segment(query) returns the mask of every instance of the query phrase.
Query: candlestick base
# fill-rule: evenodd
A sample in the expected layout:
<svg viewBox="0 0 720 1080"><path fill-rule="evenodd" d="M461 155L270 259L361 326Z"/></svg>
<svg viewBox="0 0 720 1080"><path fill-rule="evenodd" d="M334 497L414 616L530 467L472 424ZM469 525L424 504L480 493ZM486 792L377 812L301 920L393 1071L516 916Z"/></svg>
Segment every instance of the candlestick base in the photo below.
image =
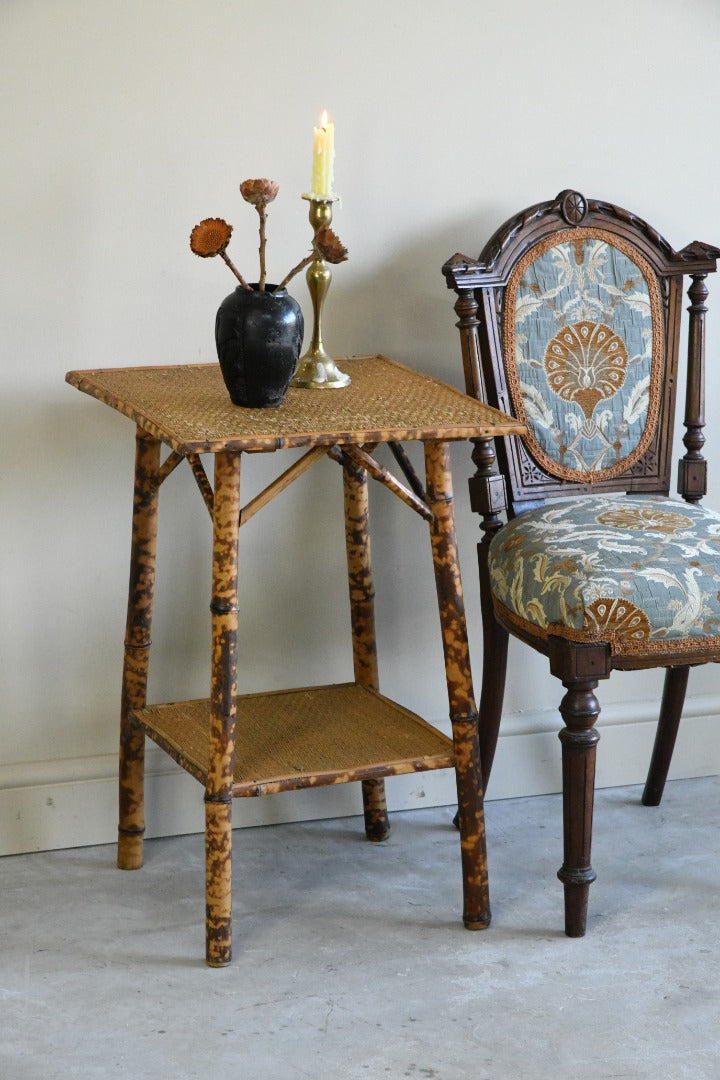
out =
<svg viewBox="0 0 720 1080"><path fill-rule="evenodd" d="M345 387L351 383L350 376L339 371L333 358L325 350L322 339L322 312L325 299L332 277L330 266L317 252L305 273L313 307L313 329L310 347L300 360L290 386L314 389L333 389ZM320 197L304 194L303 198L310 202L309 219L315 233L324 225L330 225L332 218L332 203L338 199L336 195Z"/></svg>
<svg viewBox="0 0 720 1080"><path fill-rule="evenodd" d="M323 350L315 353L308 351L301 359L291 382L291 386L304 388L323 389L341 388L350 384L351 380L349 376L338 369L334 359Z"/></svg>

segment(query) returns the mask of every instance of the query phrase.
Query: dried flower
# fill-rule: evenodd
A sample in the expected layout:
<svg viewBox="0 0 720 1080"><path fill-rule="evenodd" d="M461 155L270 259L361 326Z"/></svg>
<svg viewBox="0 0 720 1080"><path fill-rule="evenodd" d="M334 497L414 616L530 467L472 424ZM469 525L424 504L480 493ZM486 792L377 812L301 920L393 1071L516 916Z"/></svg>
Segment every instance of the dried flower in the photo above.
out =
<svg viewBox="0 0 720 1080"><path fill-rule="evenodd" d="M213 257L224 252L231 238L233 227L220 218L206 218L193 228L190 238L190 246L193 252L202 258Z"/></svg>
<svg viewBox="0 0 720 1080"><path fill-rule="evenodd" d="M237 278L243 288L250 290L249 285L231 261L225 250L228 244L232 233L233 227L222 219L216 218L207 218L194 227L190 236L190 246L192 251L199 256L204 258L213 257L219 255Z"/></svg>
<svg viewBox="0 0 720 1080"><path fill-rule="evenodd" d="M240 191L244 200L258 207L264 206L275 199L279 190L279 185L271 180L264 178L257 179L247 179L240 184Z"/></svg>
<svg viewBox="0 0 720 1080"><path fill-rule="evenodd" d="M348 258L348 251L334 231L329 226L325 225L319 228L315 235L314 243L317 250L321 257L332 264L336 264L340 263Z"/></svg>
<svg viewBox="0 0 720 1080"><path fill-rule="evenodd" d="M266 282L266 261L265 257L266 243L266 236L267 204L276 198L279 188L278 184L265 178L244 180L240 185L240 191L244 200L255 206L259 216L259 260L260 264L259 291L264 291Z"/></svg>
<svg viewBox="0 0 720 1080"><path fill-rule="evenodd" d="M190 244L192 251L202 257L220 256L246 290L252 289L225 253L234 227L219 218L206 218L191 231ZM257 287L259 291L266 291L266 262L265 258L266 238L267 206L278 196L279 184L265 178L244 180L239 186L243 199L255 207L259 217L259 251L260 273ZM331 228L326 225L320 227L314 235L310 253L291 269L279 285L273 287L273 292L284 288L293 277L318 257L334 264L344 261L348 258L348 251Z"/></svg>

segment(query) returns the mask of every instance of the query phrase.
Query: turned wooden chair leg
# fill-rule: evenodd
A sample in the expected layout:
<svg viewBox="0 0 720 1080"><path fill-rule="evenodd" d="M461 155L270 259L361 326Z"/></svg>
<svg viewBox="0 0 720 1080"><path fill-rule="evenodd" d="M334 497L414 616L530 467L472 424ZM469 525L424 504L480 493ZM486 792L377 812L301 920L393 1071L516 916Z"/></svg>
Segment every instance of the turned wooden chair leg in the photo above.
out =
<svg viewBox="0 0 720 1080"><path fill-rule="evenodd" d="M343 466L346 545L351 613L354 673L356 683L377 690L379 686L374 613L374 584L372 575L369 515L368 479L366 469L347 463ZM390 831L384 780L380 778L362 781L362 791L366 838L371 841L380 842L388 838Z"/></svg>
<svg viewBox="0 0 720 1080"><path fill-rule="evenodd" d="M671 762L685 698L689 673L689 665L666 668L663 696L654 746L646 782L642 797L642 803L647 806L656 806L660 804Z"/></svg>
<svg viewBox="0 0 720 1080"><path fill-rule="evenodd" d="M567 726L558 734L562 744L564 842L564 862L557 875L565 887L565 933L571 937L582 937L586 931L589 886L597 877L591 865L591 852L596 750L599 734L594 726L600 710L594 691L597 686L597 679L586 679L563 683L567 690L559 709Z"/></svg>
<svg viewBox="0 0 720 1080"><path fill-rule="evenodd" d="M160 441L138 429L136 439L135 480L132 526L131 559L122 692L119 756L119 814L117 864L120 869L131 870L142 867L144 828L144 765L145 733L131 718L130 713L145 706L150 645L156 558L158 494L159 488L157 477L160 460Z"/></svg>
<svg viewBox="0 0 720 1080"><path fill-rule="evenodd" d="M491 917L489 897L482 776L479 749L477 712L475 707L454 521L449 448L445 442L427 442L425 448L428 504L434 515L430 527L437 594L438 598L453 739L458 799L458 826L460 831L463 878L463 923L469 930L488 927Z"/></svg>
<svg viewBox="0 0 720 1080"><path fill-rule="evenodd" d="M508 632L494 618L490 612L492 620L483 618L484 635L483 656L483 671L479 715L479 733L483 780L483 788L486 794L497 745L501 720L505 689L508 651Z"/></svg>

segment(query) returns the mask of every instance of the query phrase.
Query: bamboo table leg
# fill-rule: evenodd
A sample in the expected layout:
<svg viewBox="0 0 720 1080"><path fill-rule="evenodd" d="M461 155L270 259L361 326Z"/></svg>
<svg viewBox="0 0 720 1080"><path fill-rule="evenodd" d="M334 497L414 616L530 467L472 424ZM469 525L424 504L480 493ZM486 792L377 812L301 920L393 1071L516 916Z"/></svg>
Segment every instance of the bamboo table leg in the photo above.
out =
<svg viewBox="0 0 720 1080"><path fill-rule="evenodd" d="M368 477L365 469L349 463L343 467L346 541L353 645L354 674L356 683L378 690L378 677L374 614L374 588L371 565L371 549L369 527ZM380 778L362 781L362 788L366 835L369 840L379 842L388 838L390 829L387 811L384 780Z"/></svg>
<svg viewBox="0 0 720 1080"><path fill-rule="evenodd" d="M453 497L449 445L440 441L425 442L425 455L428 504L435 515L430 529L441 625L455 757L458 798L458 824L460 832L464 898L463 921L468 930L489 926L490 916L483 797L478 738L478 718L474 699L453 510Z"/></svg>
<svg viewBox="0 0 720 1080"><path fill-rule="evenodd" d="M119 762L119 818L117 864L120 869L133 870L142 866L144 826L144 760L145 738L143 730L130 718L130 712L145 707L155 578L158 492L159 488L157 477L160 460L160 442L138 428L136 435L135 478L132 527L131 557L121 711Z"/></svg>
<svg viewBox="0 0 720 1080"><path fill-rule="evenodd" d="M205 795L206 819L206 958L208 965L215 967L225 966L231 962L232 925L232 799L237 683L238 565L240 452L225 452L216 453L213 521L212 618L212 653L210 763Z"/></svg>

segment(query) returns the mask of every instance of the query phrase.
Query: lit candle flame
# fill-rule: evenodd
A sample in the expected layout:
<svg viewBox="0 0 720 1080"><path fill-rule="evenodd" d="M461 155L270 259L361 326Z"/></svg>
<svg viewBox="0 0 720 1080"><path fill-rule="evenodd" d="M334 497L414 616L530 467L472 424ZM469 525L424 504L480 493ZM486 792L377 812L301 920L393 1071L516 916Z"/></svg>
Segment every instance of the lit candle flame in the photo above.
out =
<svg viewBox="0 0 720 1080"><path fill-rule="evenodd" d="M326 110L323 111L320 122L320 127L326 128L328 121L328 115Z"/></svg>

